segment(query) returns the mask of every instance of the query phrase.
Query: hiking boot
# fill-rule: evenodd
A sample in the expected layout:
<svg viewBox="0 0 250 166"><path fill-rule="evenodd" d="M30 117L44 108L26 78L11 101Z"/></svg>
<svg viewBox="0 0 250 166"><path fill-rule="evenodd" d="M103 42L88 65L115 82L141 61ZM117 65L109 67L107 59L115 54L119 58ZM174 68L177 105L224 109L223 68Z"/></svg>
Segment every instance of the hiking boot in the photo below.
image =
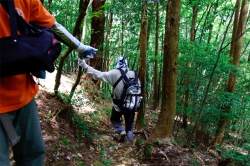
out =
<svg viewBox="0 0 250 166"><path fill-rule="evenodd" d="M130 142L134 141L133 140L133 132L129 131L127 134L125 139L129 141Z"/></svg>
<svg viewBox="0 0 250 166"><path fill-rule="evenodd" d="M124 142L125 141L126 133L127 132L123 131L119 134L118 141L119 142Z"/></svg>

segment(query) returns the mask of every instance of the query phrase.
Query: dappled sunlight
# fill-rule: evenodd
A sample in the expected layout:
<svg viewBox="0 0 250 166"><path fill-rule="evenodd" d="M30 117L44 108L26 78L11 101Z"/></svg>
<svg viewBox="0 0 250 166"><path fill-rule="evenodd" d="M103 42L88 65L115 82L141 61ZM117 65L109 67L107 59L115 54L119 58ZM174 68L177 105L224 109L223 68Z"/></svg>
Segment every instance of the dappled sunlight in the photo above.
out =
<svg viewBox="0 0 250 166"><path fill-rule="evenodd" d="M76 89L76 91L72 99L72 106L77 113L84 113L93 112L97 110L94 107L94 103L91 103L85 96L82 91L81 91L83 87L81 87L78 85ZM44 90L50 93L54 93L55 79L57 71L55 71L52 73L46 72L46 78L44 79L40 79L38 80L41 85L39 88L40 90ZM70 92L73 85L74 84L76 75L64 76L66 75L61 75L61 83L59 87L59 93L69 95Z"/></svg>

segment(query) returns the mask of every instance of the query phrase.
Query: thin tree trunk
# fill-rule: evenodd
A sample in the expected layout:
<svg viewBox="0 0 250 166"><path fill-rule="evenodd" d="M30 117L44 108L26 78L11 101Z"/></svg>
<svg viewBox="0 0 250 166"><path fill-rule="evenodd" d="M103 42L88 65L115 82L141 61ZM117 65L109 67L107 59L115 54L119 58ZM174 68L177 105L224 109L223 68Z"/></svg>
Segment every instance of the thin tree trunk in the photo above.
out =
<svg viewBox="0 0 250 166"><path fill-rule="evenodd" d="M158 42L159 38L159 6L157 2L156 11L156 25L155 32L156 30L155 37L155 58L154 75L154 109L156 109L159 105L159 93L158 89L159 85L157 84L159 84L158 69L158 62L159 44Z"/></svg>
<svg viewBox="0 0 250 166"><path fill-rule="evenodd" d="M189 98L189 88L190 80L190 76L187 76L187 77L183 82L185 88L183 107L184 105L183 110L184 110L182 120L182 128L186 129L188 125L188 117L185 110L187 110L189 106L188 102ZM196 32L195 28L197 16L198 8L198 4L197 4L193 6L192 23L190 33L190 41L193 42L195 41ZM187 62L187 67L192 66L191 62Z"/></svg>
<svg viewBox="0 0 250 166"><path fill-rule="evenodd" d="M61 76L64 62L67 57L69 56L73 49L74 48L68 48L65 53L61 56L58 68L56 75L54 90L54 92L57 96L58 92L58 88L59 90ZM84 6L79 6L80 10L80 12L76 21L76 22L72 35L75 36L80 32L80 28L79 28L83 19L86 14L87 5L82 5ZM86 1L87 3L87 0Z"/></svg>
<svg viewBox="0 0 250 166"><path fill-rule="evenodd" d="M221 18L219 24L219 26L217 34L214 42L217 43L219 42L217 41L220 33L220 32L223 18Z"/></svg>
<svg viewBox="0 0 250 166"><path fill-rule="evenodd" d="M206 88L206 89L203 101L202 101L200 110L199 111L198 116L196 120L195 125L191 133L187 142L188 142L189 145L192 140L192 137L193 139L194 134L196 131L198 127L199 121L202 113L205 106L205 105L208 95L211 83L212 83L212 80L216 69L219 61L220 60L221 52L228 46L227 44L224 48L223 45L226 38L227 33L232 19L233 15L231 15L231 20L230 18L229 23L224 34L224 36L221 43L220 48L218 52L218 55L215 63L210 76L208 84Z"/></svg>
<svg viewBox="0 0 250 166"><path fill-rule="evenodd" d="M158 121L155 126L150 136L149 140L157 138L163 138L170 137L173 128L176 111L176 84L177 78L178 50L179 28L180 24L180 20L181 0L168 0L166 10L165 32L164 47L163 67L162 86L162 105L161 110Z"/></svg>
<svg viewBox="0 0 250 166"><path fill-rule="evenodd" d="M68 103L70 103L73 96L76 88L80 81L82 74L82 67L80 66L78 66L78 70L77 77L71 89L70 94L68 98ZM85 35L86 27L86 23L87 15L85 15L84 20L84 24L82 30L81 42L85 42L84 41L85 36L82 35ZM82 5L87 6L86 12L87 11L89 7L93 1L94 0L89 0L91 1L84 1L84 4Z"/></svg>
<svg viewBox="0 0 250 166"><path fill-rule="evenodd" d="M212 5L211 4L208 8L208 12L206 12L206 16L204 20L203 26L201 30L201 34L199 40L199 42L200 44L204 35L205 30L204 30L207 25L208 18L210 14Z"/></svg>
<svg viewBox="0 0 250 166"><path fill-rule="evenodd" d="M245 47L246 48L242 51L242 55L246 53L244 52L246 52L248 47L250 43L250 40L249 40ZM249 12L249 14L250 14L250 13Z"/></svg>
<svg viewBox="0 0 250 166"><path fill-rule="evenodd" d="M140 61L139 78L141 83L142 91L142 95L144 102L143 102L141 107L138 112L137 119L135 124L135 128L139 130L140 129L145 125L144 117L145 115L145 107L146 93L145 84L146 66L146 59L147 41L147 31L148 23L146 19L146 11L147 7L146 5L146 1L144 0L144 2L142 8L143 12L142 13L141 32L140 33Z"/></svg>
<svg viewBox="0 0 250 166"><path fill-rule="evenodd" d="M113 20L113 14L112 9L111 9L108 14L106 18L106 29L107 33L106 31L105 46L104 56L103 58L104 62L102 63L104 63L103 68L105 69L107 68L108 70L109 66L108 65L109 61L110 43L110 37L111 31ZM108 86L108 83L104 83L105 89L108 89L108 91L111 91L110 86Z"/></svg>
<svg viewBox="0 0 250 166"><path fill-rule="evenodd" d="M213 30L213 26L214 20L216 16L218 5L218 0L216 0L215 4L214 2L214 7L212 16L210 17L212 17L210 21L210 18L208 23L209 25L209 30L207 44L209 44L211 40Z"/></svg>
<svg viewBox="0 0 250 166"><path fill-rule="evenodd" d="M233 60L232 64L236 66L234 67L238 67L240 62L240 57L242 46L243 37L244 37L243 33L245 30L246 23L247 17L248 8L249 4L248 0L243 0L242 2L242 6L240 14L239 20L240 21L236 20L238 23L237 28L236 32L237 31L236 35L234 36L234 33L232 36L232 40L234 40L233 36L234 37L239 38L235 41L235 42L233 46L233 56ZM218 129L216 133L216 136L213 143L214 146L212 147L214 148L217 146L215 145L221 144L224 138L224 135L227 124L228 126L228 121L229 121L227 116L221 116L221 119L219 124ZM226 91L232 93L234 92L236 84L236 73L230 72ZM221 108L225 111L224 112L228 113L231 108L230 107L229 105L225 105ZM236 6L238 2L239 1L237 1Z"/></svg>
<svg viewBox="0 0 250 166"><path fill-rule="evenodd" d="M65 60L69 55L72 51L73 49L69 47L68 48L60 58L59 64L56 75L54 88L54 92L57 96L58 94L58 90L60 85L60 81L62 73L63 65Z"/></svg>
<svg viewBox="0 0 250 166"><path fill-rule="evenodd" d="M195 41L195 36L196 32L195 27L197 17L198 5L194 5L193 7L192 22L191 29L190 33L191 31L190 36L190 41Z"/></svg>

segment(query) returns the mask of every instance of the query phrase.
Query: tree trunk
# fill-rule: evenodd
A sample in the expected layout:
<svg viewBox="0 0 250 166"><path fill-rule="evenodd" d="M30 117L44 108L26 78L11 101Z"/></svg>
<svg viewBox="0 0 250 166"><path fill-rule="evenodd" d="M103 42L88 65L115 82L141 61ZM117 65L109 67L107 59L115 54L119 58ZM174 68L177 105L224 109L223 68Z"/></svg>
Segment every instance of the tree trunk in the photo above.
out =
<svg viewBox="0 0 250 166"><path fill-rule="evenodd" d="M151 134L149 140L159 138L163 138L170 137L173 128L176 111L176 88L177 74L178 52L178 44L179 34L180 20L181 0L168 0L167 4L166 13L165 31L164 48L163 66L162 87L162 105L161 110L158 121Z"/></svg>
<svg viewBox="0 0 250 166"><path fill-rule="evenodd" d="M109 56L110 48L110 37L111 31L113 20L113 13L112 8L108 13L106 17L106 29L107 33L106 31L105 42L106 40L105 44L105 48L103 62L104 60L103 65L103 69L109 69L108 62L109 64L109 58L110 54ZM102 83L104 84L104 88L111 92L110 86L105 82L106 83Z"/></svg>
<svg viewBox="0 0 250 166"><path fill-rule="evenodd" d="M204 36L205 31L205 27L206 27L208 23L207 24L208 20L211 10L212 6L211 4L208 8L208 11L206 12L206 16L204 20L203 26L201 30L201 34L199 38L199 43L201 43L202 39L205 35Z"/></svg>
<svg viewBox="0 0 250 166"><path fill-rule="evenodd" d="M236 9L234 14L235 14L234 18L234 22L232 36L232 40L230 48L230 57L234 58L233 57L234 49L236 40L237 32L239 20L238 17L239 19L240 4L240 0L237 0L236 2L235 9Z"/></svg>
<svg viewBox="0 0 250 166"><path fill-rule="evenodd" d="M102 6L105 4L105 0L94 0L92 4L92 12L94 15L92 18L91 24L91 28L93 32L91 34L91 40L90 45L98 49L98 51L94 58L95 59L91 59L90 65L96 69L98 70L102 70L102 60L103 50L104 34L105 22L105 18L103 8Z"/></svg>
<svg viewBox="0 0 250 166"><path fill-rule="evenodd" d="M159 84L158 69L158 61L159 57L158 59L159 47L159 41L158 43L159 37L158 38L159 34L159 6L157 2L156 11L156 24L155 33L156 31L155 36L155 58L154 75L154 109L156 109L159 105L159 93L158 89L159 85L157 84Z"/></svg>
<svg viewBox="0 0 250 166"><path fill-rule="evenodd" d="M187 110L189 106L188 102L189 98L189 88L190 80L190 76L186 76L188 77L183 81L185 83L183 83L185 88L184 99L183 97L184 103L183 101L184 110L182 120L182 128L186 129L188 125L188 118L187 114L185 110ZM192 21L192 23L190 33L190 41L193 42L195 41L196 32L195 28L197 16L198 8L198 4L196 4L191 8L193 8ZM191 62L188 62L187 67L188 69L191 65L192 66Z"/></svg>
<svg viewBox="0 0 250 166"><path fill-rule="evenodd" d="M58 90L60 85L60 81L62 73L63 65L66 58L67 57L68 57L70 53L71 53L73 49L69 47L68 48L60 58L59 64L56 75L54 88L54 92L57 96L58 94Z"/></svg>
<svg viewBox="0 0 250 166"><path fill-rule="evenodd" d="M60 84L60 80L62 72L63 66L65 59L69 56L73 49L72 48L68 48L65 53L61 56L58 68L56 75L54 90L54 92L57 96L58 92L58 91ZM75 36L80 33L81 28L80 30L81 21L82 22L84 17L86 14L87 5L83 5L82 7L80 4L79 9L80 12L76 21L76 22L72 35ZM86 0L86 2L90 2L87 0Z"/></svg>
<svg viewBox="0 0 250 166"><path fill-rule="evenodd" d="M94 0L92 4L92 13L94 13L94 16L92 17L91 26L91 30L93 31L91 34L91 39L90 46L92 46L98 49L98 51L94 58L90 60L90 66L91 66L98 70L102 71L103 69L103 49L104 37L105 19L104 13L103 6L104 5L106 0ZM92 81L95 82L100 89L101 83L101 81L95 80Z"/></svg>
<svg viewBox="0 0 250 166"><path fill-rule="evenodd" d="M141 83L142 91L142 95L144 102L143 102L141 107L138 112L137 119L135 124L135 128L139 130L140 129L145 125L144 119L145 113L146 93L145 84L146 66L146 59L147 41L147 31L148 23L146 19L146 11L147 7L146 5L146 1L144 0L144 2L142 8L143 12L142 13L141 32L140 33L140 63L139 74L139 78Z"/></svg>
<svg viewBox="0 0 250 166"><path fill-rule="evenodd" d="M214 3L213 7L214 6L213 10L212 8L213 12L211 17L212 18L208 20L209 31L208 36L207 44L209 44L211 40L213 30L213 26L214 20L216 16L218 5L218 0Z"/></svg>
<svg viewBox="0 0 250 166"><path fill-rule="evenodd" d="M234 34L232 34L232 40L235 40L235 36L237 39L234 44L231 45L233 51L229 53L232 53L233 60L232 63L236 67L238 67L240 62L240 58L242 45L242 41L244 36L243 33L245 30L246 22L247 18L248 10L249 3L248 0L243 0L240 14L240 17L237 16L237 14L235 14L235 21L239 23L238 24L234 24L234 26L237 26L237 30L233 31L238 33ZM214 145L213 148L217 147L216 146L216 145L221 144L224 138L224 135L226 127L228 124L228 117L226 116L221 116L220 124L219 125L216 134L213 144ZM228 92L233 93L235 89L236 83L236 73L234 72L230 72L226 90ZM225 111L224 112L228 113L230 109L230 104L229 105L225 105L221 108ZM240 7L238 6L239 0L236 3L236 7ZM239 21L238 19L239 17Z"/></svg>
<svg viewBox="0 0 250 166"><path fill-rule="evenodd" d="M77 77L72 87L69 95L68 100L68 101L66 102L71 103L71 100L74 94L76 88L80 81L82 74L82 67L80 66L78 66L78 70ZM81 40L82 38L81 42L83 42L85 37L84 35L85 35L86 25L86 21L87 17L86 19L87 16L85 12L84 23L82 30L83 31L82 33ZM86 11L87 11L89 7L93 1L94 0L89 0L91 1L84 1L83 4L84 9L87 5ZM82 3L82 0L81 1Z"/></svg>
<svg viewBox="0 0 250 166"><path fill-rule="evenodd" d="M194 5L193 7L192 22L190 34L190 41L194 41L195 40L195 36L196 32L195 27L197 17L198 5Z"/></svg>

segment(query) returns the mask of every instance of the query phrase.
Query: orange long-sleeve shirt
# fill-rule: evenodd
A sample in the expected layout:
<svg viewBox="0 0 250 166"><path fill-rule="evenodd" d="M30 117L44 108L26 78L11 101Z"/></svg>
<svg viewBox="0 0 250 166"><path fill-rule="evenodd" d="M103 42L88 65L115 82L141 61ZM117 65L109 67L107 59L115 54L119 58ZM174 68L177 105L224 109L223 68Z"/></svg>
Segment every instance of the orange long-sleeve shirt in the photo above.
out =
<svg viewBox="0 0 250 166"><path fill-rule="evenodd" d="M34 97L38 91L38 85L34 82L33 77L29 74L21 74L15 76L0 78L0 114L16 110L24 106L30 102ZM39 0L14 0L16 11L28 22L38 25L46 27L52 27L55 22L55 18L44 8ZM10 23L9 17L4 9L0 4L0 38L10 36Z"/></svg>

